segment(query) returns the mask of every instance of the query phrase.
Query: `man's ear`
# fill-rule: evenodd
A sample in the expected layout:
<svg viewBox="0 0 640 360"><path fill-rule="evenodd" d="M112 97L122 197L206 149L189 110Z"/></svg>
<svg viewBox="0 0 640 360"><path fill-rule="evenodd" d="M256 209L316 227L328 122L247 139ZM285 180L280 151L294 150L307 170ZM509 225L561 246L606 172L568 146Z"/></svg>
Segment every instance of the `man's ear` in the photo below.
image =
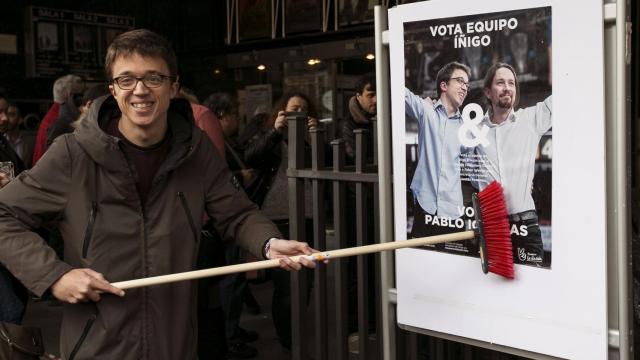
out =
<svg viewBox="0 0 640 360"><path fill-rule="evenodd" d="M491 103L490 98L490 89L486 88L483 88L483 92L485 96L489 102L490 103Z"/></svg>
<svg viewBox="0 0 640 360"><path fill-rule="evenodd" d="M171 84L172 93L171 94L171 98L172 98L176 97L179 92L180 86L179 80L179 76L177 76L175 81Z"/></svg>
<svg viewBox="0 0 640 360"><path fill-rule="evenodd" d="M109 84L108 88L110 93L111 93L111 95L115 97L116 96L114 86L113 84Z"/></svg>
<svg viewBox="0 0 640 360"><path fill-rule="evenodd" d="M443 80L442 80L439 85L440 87L441 92L446 92L448 85L447 87L447 82Z"/></svg>

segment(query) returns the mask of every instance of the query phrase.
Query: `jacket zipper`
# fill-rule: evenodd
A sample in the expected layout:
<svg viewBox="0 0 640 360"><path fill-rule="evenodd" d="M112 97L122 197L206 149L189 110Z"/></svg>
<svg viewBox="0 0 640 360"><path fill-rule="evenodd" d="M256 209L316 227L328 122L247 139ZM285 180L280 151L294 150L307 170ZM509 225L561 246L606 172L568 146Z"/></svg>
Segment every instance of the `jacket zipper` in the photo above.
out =
<svg viewBox="0 0 640 360"><path fill-rule="evenodd" d="M188 220L194 237L194 241L198 242L198 233L196 230L195 222L194 221L190 210L188 206L186 198L183 192L182 191L178 192L178 197L179 197L184 210Z"/></svg>
<svg viewBox="0 0 640 360"><path fill-rule="evenodd" d="M80 337L74 347L71 353L70 352L69 360L73 360L77 354L77 353L85 340L94 323L96 319L96 315L94 313L88 320Z"/></svg>
<svg viewBox="0 0 640 360"><path fill-rule="evenodd" d="M82 253L82 258L86 258L88 251L91 239L97 213L97 204L94 200L91 205L91 209L90 211L88 223L85 233L83 242Z"/></svg>

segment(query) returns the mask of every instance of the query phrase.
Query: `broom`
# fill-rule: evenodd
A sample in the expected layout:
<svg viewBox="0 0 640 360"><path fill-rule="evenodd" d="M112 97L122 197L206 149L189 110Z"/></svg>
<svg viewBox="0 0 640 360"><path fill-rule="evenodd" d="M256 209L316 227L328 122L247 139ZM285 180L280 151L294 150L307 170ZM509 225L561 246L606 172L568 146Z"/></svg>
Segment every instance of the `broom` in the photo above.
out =
<svg viewBox="0 0 640 360"><path fill-rule="evenodd" d="M473 239L476 235L479 239L480 257L484 273L491 272L510 279L514 278L512 247L506 209L501 185L495 181L479 193L473 195L473 199L477 229L462 232L391 242L320 252L309 255L298 255L290 258L298 263L301 257L306 257L310 260L319 262L331 259L374 253L384 251L442 243L447 242ZM186 272L112 283L116 287L124 290L142 287L203 278L279 267L279 258L261 261Z"/></svg>

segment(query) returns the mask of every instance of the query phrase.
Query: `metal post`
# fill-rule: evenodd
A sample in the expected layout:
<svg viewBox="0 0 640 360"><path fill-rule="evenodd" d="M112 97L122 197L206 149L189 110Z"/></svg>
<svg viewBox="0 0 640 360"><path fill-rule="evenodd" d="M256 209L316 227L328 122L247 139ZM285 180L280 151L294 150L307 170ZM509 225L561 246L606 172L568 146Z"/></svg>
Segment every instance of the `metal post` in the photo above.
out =
<svg viewBox="0 0 640 360"><path fill-rule="evenodd" d="M628 166L629 155L628 150L628 139L629 133L627 115L627 74L626 41L628 36L626 22L626 0L614 2L608 2L604 5L605 35L605 87L614 91L605 92L606 126L607 202L607 230L608 268L609 336L610 356L625 360L633 358L632 335L632 325L633 317L630 270L631 272L631 262L629 221Z"/></svg>
<svg viewBox="0 0 640 360"><path fill-rule="evenodd" d="M335 319L335 333L336 345L333 353L333 357L338 360L345 360L349 359L347 338L348 336L348 325L349 317L354 315L348 313L348 283L347 272L348 266L346 261L334 261L329 264L333 267L334 273L334 297L336 306ZM347 227L351 225L346 222L346 208L347 190L345 181L335 180L333 186L334 230L335 228L333 249L337 249L347 247ZM331 142L333 153L333 169L334 173L340 173L344 171L345 167L345 146L342 138Z"/></svg>
<svg viewBox="0 0 640 360"><path fill-rule="evenodd" d="M627 50L626 0L616 0L616 55L615 59L616 79L616 103L615 107L616 139L615 148L616 158L615 162L616 180L616 196L615 209L618 215L616 224L618 239L618 281L620 360L632 359L631 333L633 313L631 305L632 301L632 294L629 290L631 284L629 274L631 268L629 218L629 195L627 190L628 182L628 135L627 110L628 103L627 96L627 71L626 54Z"/></svg>
<svg viewBox="0 0 640 360"><path fill-rule="evenodd" d="M327 332L328 322L327 315L328 311L327 294L327 267L321 266L314 271L315 284L314 287L315 308L316 312L314 323L315 333L315 354L314 359L319 360L324 360L328 358L328 337ZM313 246L317 249L326 249L325 214L325 180L313 179L312 181L313 211L313 227L314 241ZM324 157L325 144L324 139L325 132L324 129L315 128L308 131L311 133L312 157L312 170L317 171L323 168L325 164Z"/></svg>
<svg viewBox="0 0 640 360"><path fill-rule="evenodd" d="M381 6L375 6L374 10L375 32L376 81L377 99L377 151L379 186L379 210L380 242L393 241L393 206L391 181L392 177L391 170L392 163L391 158L390 90L389 59L389 48L383 42L383 32L388 29L387 12L387 7ZM394 276L393 253L384 252L380 254L380 286L382 314L382 321L381 328L383 348L382 360L395 360L395 326L396 322L394 309L391 301L389 292L394 286Z"/></svg>
<svg viewBox="0 0 640 360"><path fill-rule="evenodd" d="M308 285L305 271L291 272L291 302L292 322L291 326L292 332L292 358L298 360L304 360L309 358L309 350L306 324L298 320L306 318L307 294ZM290 238L298 240L302 239L306 241L305 217L305 199L304 178L288 177L288 195L290 222ZM292 117L287 117L289 138L288 145L288 169L304 169L306 118Z"/></svg>

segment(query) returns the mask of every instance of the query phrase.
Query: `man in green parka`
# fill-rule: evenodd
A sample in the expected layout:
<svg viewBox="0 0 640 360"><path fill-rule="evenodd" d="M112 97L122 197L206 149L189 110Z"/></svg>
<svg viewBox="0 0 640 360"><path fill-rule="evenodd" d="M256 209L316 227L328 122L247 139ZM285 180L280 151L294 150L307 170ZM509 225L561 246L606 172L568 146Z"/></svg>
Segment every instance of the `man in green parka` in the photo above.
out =
<svg viewBox="0 0 640 360"><path fill-rule="evenodd" d="M30 290L38 296L48 292L65 303L60 346L63 359L151 359L156 360L197 359L196 282L182 282L123 291L110 284L114 282L194 270L204 211L209 215L223 238L232 239L255 255L265 258L280 258L281 268L298 270L301 266L314 267L306 258L297 264L286 256L312 253L312 249L305 243L280 239L280 233L230 180L231 174L207 137L195 125L188 102L174 98L179 88L176 57L165 39L149 30L134 30L119 35L107 49L105 68L111 94L97 99L92 106L87 118L74 133L59 137L32 170L24 172L0 190L0 261ZM64 261L32 230L52 215L60 216L59 228L64 239Z"/></svg>

